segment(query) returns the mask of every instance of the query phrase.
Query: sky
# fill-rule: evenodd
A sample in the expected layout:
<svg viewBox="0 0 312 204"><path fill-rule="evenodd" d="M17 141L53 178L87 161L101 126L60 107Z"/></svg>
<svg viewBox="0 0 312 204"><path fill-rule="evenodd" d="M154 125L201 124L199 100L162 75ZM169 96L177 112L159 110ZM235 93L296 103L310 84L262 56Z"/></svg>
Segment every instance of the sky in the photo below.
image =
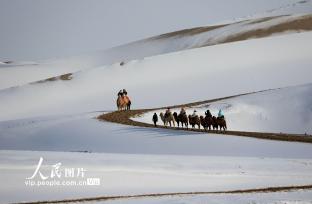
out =
<svg viewBox="0 0 312 204"><path fill-rule="evenodd" d="M265 11L270 8L274 8L282 3L292 2L295 0L237 0L233 1L223 0L114 0L6 0L0 0L0 61L9 60L17 61L20 60L34 60L51 59L72 56L81 55L109 48L156 35L187 28L208 25Z"/></svg>

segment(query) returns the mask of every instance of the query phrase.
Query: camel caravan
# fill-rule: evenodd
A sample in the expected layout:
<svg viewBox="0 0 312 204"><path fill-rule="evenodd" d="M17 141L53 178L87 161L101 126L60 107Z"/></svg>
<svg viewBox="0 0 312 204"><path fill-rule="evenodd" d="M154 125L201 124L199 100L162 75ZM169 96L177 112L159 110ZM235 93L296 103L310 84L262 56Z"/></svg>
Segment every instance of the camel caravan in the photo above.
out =
<svg viewBox="0 0 312 204"><path fill-rule="evenodd" d="M130 110L131 105L131 101L128 95L127 96L127 92L124 88L123 90L120 90L117 95L118 95L117 101L116 102L118 110L118 111L125 110Z"/></svg>
<svg viewBox="0 0 312 204"><path fill-rule="evenodd" d="M227 128L226 122L223 111L220 109L217 117L212 115L208 109L205 113L205 116L199 116L196 110L194 110L193 114L187 115L185 109L182 107L179 114L176 112L172 113L169 107L164 114L162 111L159 115L165 127L170 126L176 127L176 122L179 129L180 125L183 128L189 129L189 124L193 128L199 128L203 127L205 131L212 130L222 130L226 132ZM116 102L118 111L130 110L131 106L131 101L126 90L125 89L118 91L118 97ZM158 116L155 112L152 118L155 127L157 127Z"/></svg>
<svg viewBox="0 0 312 204"><path fill-rule="evenodd" d="M163 122L163 123L166 128L169 124L170 127L175 127L177 122L177 127L180 127L180 123L182 128L186 127L188 130L189 124L192 128L196 128L200 129L202 125L205 131L212 130L220 130L226 131L227 129L226 121L224 115L223 111L220 109L217 117L212 115L208 109L205 113L205 116L200 116L198 115L196 110L194 110L193 114L187 115L184 108L181 108L181 110L179 114L176 112L172 113L170 109L171 108L168 108L165 113L165 114L161 112L159 116ZM152 119L156 128L157 125L158 119L158 117L156 113L155 112Z"/></svg>

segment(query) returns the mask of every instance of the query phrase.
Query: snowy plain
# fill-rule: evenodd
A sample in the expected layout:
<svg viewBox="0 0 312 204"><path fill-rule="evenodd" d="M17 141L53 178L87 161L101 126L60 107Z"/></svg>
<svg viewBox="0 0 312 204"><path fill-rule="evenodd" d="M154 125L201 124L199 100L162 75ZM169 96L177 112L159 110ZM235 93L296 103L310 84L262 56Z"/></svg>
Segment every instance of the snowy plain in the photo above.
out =
<svg viewBox="0 0 312 204"><path fill-rule="evenodd" d="M281 192L275 193L259 193L237 194L219 194L188 196L170 196L158 198L151 198L131 199L125 200L125 199L97 202L98 203L112 204L127 203L131 204L133 203L138 204L145 203L156 204L179 203L179 204L183 203L188 204L198 203L221 204L219 203L226 204L243 204L241 203L263 204L311 204L311 200L312 192L308 190L304 191L285 192L279 193ZM91 202L85 202L88 203L93 203Z"/></svg>
<svg viewBox="0 0 312 204"><path fill-rule="evenodd" d="M197 133L193 133L181 131L133 127L99 121L94 118L99 112L76 115L25 119L13 121L0 122L0 138L1 142L0 161L0 180L6 184L1 186L0 196L2 202L7 203L15 202L93 197L108 195L126 195L150 193L204 191L257 188L272 186L307 185L311 183L312 153L312 148L310 144L264 140L243 137ZM24 182L26 178L32 175L40 157L45 158L41 170L46 176L53 165L61 161L63 167L82 167L87 170L86 177L101 179L101 186L26 186ZM275 197L284 199L293 197L291 192L277 195L265 194L269 200ZM196 203L201 199L211 200L211 197L203 198L197 196L189 199ZM150 200L142 200L148 202L167 202L162 199L157 198ZM215 200L221 200L228 198L216 194ZM257 199L258 195L251 195L245 199ZM297 193L294 198L303 198L302 193ZM186 198L182 197L169 202L177 202Z"/></svg>
<svg viewBox="0 0 312 204"><path fill-rule="evenodd" d="M130 195L152 193L208 191L218 191L242 189L258 188L270 186L277 186L306 185L312 183L312 164L311 160L299 159L290 159L246 157L192 156L164 155L132 154L109 154L87 153L61 152L11 151L1 151L0 158L1 180L6 185L1 185L1 189L0 193L2 202L14 202L44 200L60 200L64 199L93 197L109 195ZM85 177L90 178L100 178L102 184L98 186L29 186L25 185L25 180L33 174L40 157L43 157L43 165L40 170L43 175L48 175L52 165L61 162L61 168L77 168L82 167L86 169ZM41 178L35 178L37 181Z"/></svg>

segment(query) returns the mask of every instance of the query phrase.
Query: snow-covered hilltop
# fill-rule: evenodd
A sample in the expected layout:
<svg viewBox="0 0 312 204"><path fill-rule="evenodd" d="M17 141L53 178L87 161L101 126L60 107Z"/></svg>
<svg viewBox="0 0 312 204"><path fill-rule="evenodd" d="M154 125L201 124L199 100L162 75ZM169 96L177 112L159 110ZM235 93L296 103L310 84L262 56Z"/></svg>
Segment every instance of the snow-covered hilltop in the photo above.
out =
<svg viewBox="0 0 312 204"><path fill-rule="evenodd" d="M45 79L59 75L71 73L99 66L110 65L116 63L125 63L134 60L140 60L148 57L195 48L251 39L264 37L308 31L312 30L312 14L295 14L297 15L285 16L263 17L255 19L219 25L193 28L174 32L161 35L124 45L96 53L86 56L73 57L68 59L54 60L39 63L34 65L31 64L16 64L15 68L13 63L7 66L7 69L0 69L0 89L3 89ZM23 65L23 70L19 67Z"/></svg>
<svg viewBox="0 0 312 204"><path fill-rule="evenodd" d="M133 108L159 107L227 96L237 94L275 88L311 83L310 77L311 73L311 44L307 42L311 39L312 33L306 32L280 36L228 43L154 56L139 60L134 60L126 63L122 66L118 63L108 66L100 66L75 73L67 77L60 77L55 80L49 80L0 91L1 113L0 120L11 120L20 118L40 116L55 114L68 114L104 110L115 110L116 93L123 88L127 89L133 102ZM18 105L23 100L23 106Z"/></svg>

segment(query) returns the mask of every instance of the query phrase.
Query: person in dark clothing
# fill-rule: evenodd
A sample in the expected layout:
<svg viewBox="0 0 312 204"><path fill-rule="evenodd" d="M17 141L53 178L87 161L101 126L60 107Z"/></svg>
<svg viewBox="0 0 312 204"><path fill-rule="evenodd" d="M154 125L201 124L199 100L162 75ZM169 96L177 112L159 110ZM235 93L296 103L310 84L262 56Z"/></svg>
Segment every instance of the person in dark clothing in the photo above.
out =
<svg viewBox="0 0 312 204"><path fill-rule="evenodd" d="M117 97L121 96L119 97L123 96L123 92L124 91L120 90L117 95L119 96Z"/></svg>
<svg viewBox="0 0 312 204"><path fill-rule="evenodd" d="M131 106L131 101L130 99L127 105L127 110L130 110Z"/></svg>
<svg viewBox="0 0 312 204"><path fill-rule="evenodd" d="M153 118L154 126L157 127L158 117L156 113L154 113Z"/></svg>
<svg viewBox="0 0 312 204"><path fill-rule="evenodd" d="M206 117L207 116L208 117L212 117L212 115L209 109L205 112Z"/></svg>
<svg viewBox="0 0 312 204"><path fill-rule="evenodd" d="M122 92L124 95L127 95L127 92L124 88Z"/></svg>

